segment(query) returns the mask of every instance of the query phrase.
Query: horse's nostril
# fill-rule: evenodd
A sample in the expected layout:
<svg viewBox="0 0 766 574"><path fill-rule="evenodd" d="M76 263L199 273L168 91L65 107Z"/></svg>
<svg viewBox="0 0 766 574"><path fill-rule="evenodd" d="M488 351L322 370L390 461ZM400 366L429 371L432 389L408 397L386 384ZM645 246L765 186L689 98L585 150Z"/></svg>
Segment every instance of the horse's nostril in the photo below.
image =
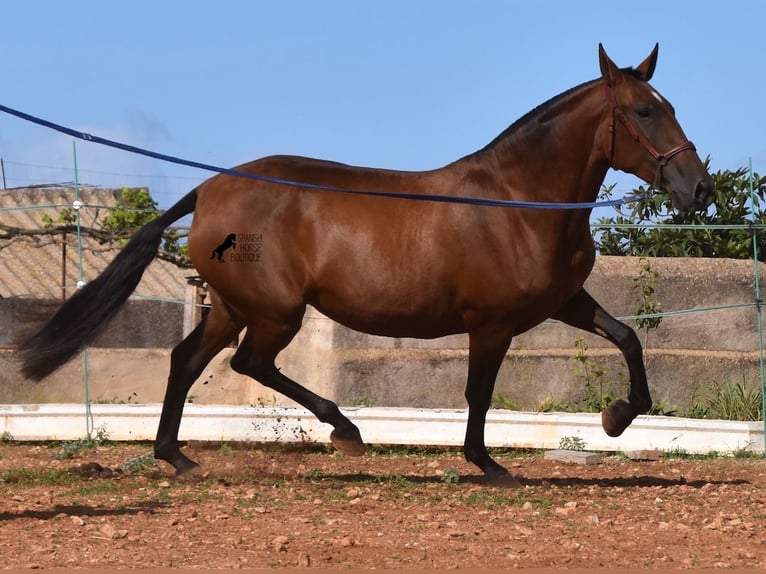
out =
<svg viewBox="0 0 766 574"><path fill-rule="evenodd" d="M714 189L714 185L711 179L701 179L696 186L694 194L695 203L698 205L704 205L709 196L713 193Z"/></svg>

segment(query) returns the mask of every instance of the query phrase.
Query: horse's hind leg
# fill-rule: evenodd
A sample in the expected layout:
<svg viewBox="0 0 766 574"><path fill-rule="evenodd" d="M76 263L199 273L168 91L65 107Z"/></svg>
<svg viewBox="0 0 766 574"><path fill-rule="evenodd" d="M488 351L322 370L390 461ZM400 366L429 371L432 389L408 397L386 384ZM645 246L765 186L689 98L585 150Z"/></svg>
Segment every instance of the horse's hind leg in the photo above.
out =
<svg viewBox="0 0 766 574"><path fill-rule="evenodd" d="M176 473L180 475L196 468L198 464L181 453L178 436L184 405L189 390L211 359L236 337L242 327L227 312L221 305L216 308L214 295L214 306L209 313L197 326L187 338L174 348L171 354L171 367L159 425L154 447L154 458L167 461L176 469Z"/></svg>
<svg viewBox="0 0 766 574"><path fill-rule="evenodd" d="M636 416L649 410L652 405L643 359L641 344L634 330L617 320L605 311L585 290L580 290L554 318L575 327L600 335L615 344L624 355L629 370L630 382L630 389L628 401L620 400L613 401L602 414L602 425L608 436L617 437L629 426Z"/></svg>
<svg viewBox="0 0 766 574"><path fill-rule="evenodd" d="M246 334L231 362L232 368L239 373L249 376L300 404L312 412L321 422L331 424L334 428L331 434L332 445L346 454L355 456L362 455L366 449L358 428L343 414L335 403L310 391L281 373L274 363L276 356L290 341L300 328L300 319L289 323L281 324L264 322L249 326Z"/></svg>

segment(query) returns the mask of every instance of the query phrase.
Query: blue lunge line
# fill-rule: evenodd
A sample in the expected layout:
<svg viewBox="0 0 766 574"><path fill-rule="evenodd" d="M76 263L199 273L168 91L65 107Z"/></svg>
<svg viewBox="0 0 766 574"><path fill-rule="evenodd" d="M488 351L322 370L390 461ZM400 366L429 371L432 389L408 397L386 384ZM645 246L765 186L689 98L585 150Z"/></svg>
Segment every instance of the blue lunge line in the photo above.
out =
<svg viewBox="0 0 766 574"><path fill-rule="evenodd" d="M187 166L213 172L251 179L268 183L332 192L413 200L441 202L486 206L557 210L590 209L600 207L620 205L641 200L640 196L631 196L597 202L578 202L570 203L522 201L428 194L421 194L368 190L354 190L288 180L249 173L184 159L133 146L72 129L0 104L0 111L79 139L123 150L135 154L147 156L163 161Z"/></svg>

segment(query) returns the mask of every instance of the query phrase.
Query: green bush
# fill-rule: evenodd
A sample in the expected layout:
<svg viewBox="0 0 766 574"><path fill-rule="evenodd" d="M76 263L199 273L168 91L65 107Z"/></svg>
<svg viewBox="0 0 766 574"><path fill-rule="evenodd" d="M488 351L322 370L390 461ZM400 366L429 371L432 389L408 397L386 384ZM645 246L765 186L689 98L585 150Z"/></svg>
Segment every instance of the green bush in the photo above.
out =
<svg viewBox="0 0 766 574"><path fill-rule="evenodd" d="M685 414L689 417L698 418L749 421L762 421L763 411L761 388L746 385L745 381L735 382L725 379L719 382L715 382L694 396L690 410Z"/></svg>

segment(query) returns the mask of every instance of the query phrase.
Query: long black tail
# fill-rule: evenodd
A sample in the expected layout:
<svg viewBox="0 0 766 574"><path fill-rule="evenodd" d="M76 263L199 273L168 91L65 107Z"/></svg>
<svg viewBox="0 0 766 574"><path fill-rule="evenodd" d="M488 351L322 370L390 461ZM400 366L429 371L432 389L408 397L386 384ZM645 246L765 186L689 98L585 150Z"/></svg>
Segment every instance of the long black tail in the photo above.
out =
<svg viewBox="0 0 766 574"><path fill-rule="evenodd" d="M157 255L164 231L170 224L194 211L197 198L197 189L189 193L159 217L140 228L116 257L97 278L88 283L63 304L53 316L35 333L19 345L22 374L34 380L40 380L53 372L74 356L79 350L92 341L134 291L147 267Z"/></svg>

